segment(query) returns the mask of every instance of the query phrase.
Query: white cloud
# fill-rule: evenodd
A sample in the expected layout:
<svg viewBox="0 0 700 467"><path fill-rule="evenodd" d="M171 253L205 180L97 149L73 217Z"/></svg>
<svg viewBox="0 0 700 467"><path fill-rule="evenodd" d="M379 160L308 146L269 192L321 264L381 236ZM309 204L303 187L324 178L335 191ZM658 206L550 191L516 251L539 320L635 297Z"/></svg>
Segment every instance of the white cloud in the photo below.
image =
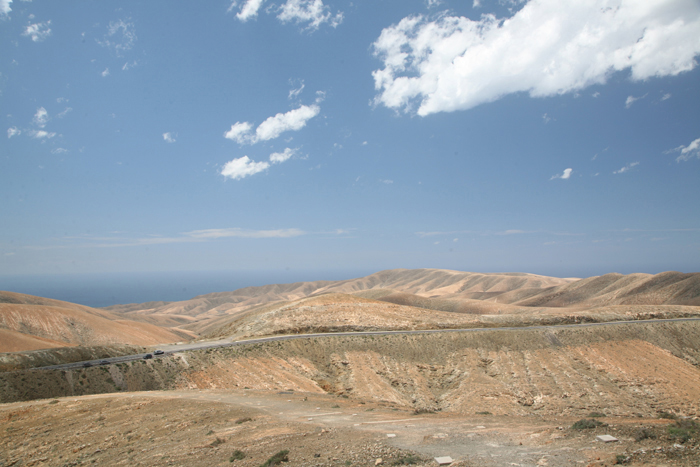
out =
<svg viewBox="0 0 700 467"><path fill-rule="evenodd" d="M632 168L640 164L638 163L640 162L634 162L625 166L620 169L613 172L613 174L620 174L624 173L628 171Z"/></svg>
<svg viewBox="0 0 700 467"><path fill-rule="evenodd" d="M316 116L320 111L320 107L316 105L308 106L303 105L297 109L292 110L286 113L280 113L267 119L257 127L255 134L251 134L252 126L249 122L236 122L224 135L225 138L233 140L241 144L254 144L260 141L264 141L276 138L281 134L287 131L298 131L306 125L307 121Z"/></svg>
<svg viewBox="0 0 700 467"><path fill-rule="evenodd" d="M256 130L256 141L263 141L273 139L277 137L282 133L288 131L298 131L306 125L307 121L316 116L320 111L320 107L316 105L310 106L302 106L297 109L292 110L286 113L279 113L272 117L270 117L260 124Z"/></svg>
<svg viewBox="0 0 700 467"><path fill-rule="evenodd" d="M101 76L104 77L106 77L110 75L110 73L109 68L106 68L102 73L101 71Z"/></svg>
<svg viewBox="0 0 700 467"><path fill-rule="evenodd" d="M229 161L224 166L221 171L221 173L224 177L238 180L263 171L269 168L270 164L267 162L254 162L249 159L247 155L243 157Z"/></svg>
<svg viewBox="0 0 700 467"><path fill-rule="evenodd" d="M164 141L168 143L172 143L176 142L176 136L169 132L167 132L162 134Z"/></svg>
<svg viewBox="0 0 700 467"><path fill-rule="evenodd" d="M45 108L42 107L38 109L37 110L32 120L34 124L41 128L45 127L46 124L50 118L48 115L48 113Z"/></svg>
<svg viewBox="0 0 700 467"><path fill-rule="evenodd" d="M547 113L545 113L542 118L543 118L543 122L546 124L550 122L551 121L551 117L549 117Z"/></svg>
<svg viewBox="0 0 700 467"><path fill-rule="evenodd" d="M260 8L264 2L264 0L246 0L241 9L236 16L240 21L245 22L252 18L256 17ZM238 3L234 1L229 9L229 12Z"/></svg>
<svg viewBox="0 0 700 467"><path fill-rule="evenodd" d="M22 131L16 127L11 127L7 129L7 132L8 138L12 138L13 136L17 136L21 134Z"/></svg>
<svg viewBox="0 0 700 467"><path fill-rule="evenodd" d="M121 57L126 52L132 49L137 39L134 23L121 20L115 21L109 23L107 32L103 40L98 42L101 46L110 48L114 50L117 56Z"/></svg>
<svg viewBox="0 0 700 467"><path fill-rule="evenodd" d="M64 148L54 148L56 149L52 149L51 152L53 154L60 154L68 152L68 150Z"/></svg>
<svg viewBox="0 0 700 467"><path fill-rule="evenodd" d="M681 152L680 156L676 160L677 162L690 160L693 157L700 159L700 137L690 143L687 147L682 145L672 150L666 152ZM9 129L8 134L9 136Z"/></svg>
<svg viewBox="0 0 700 467"><path fill-rule="evenodd" d="M430 8L441 5L443 2L443 0L427 0L426 3L428 8Z"/></svg>
<svg viewBox="0 0 700 467"><path fill-rule="evenodd" d="M56 136L56 133L52 132L48 132L43 130L33 130L28 133L34 138L37 139L50 139Z"/></svg>
<svg viewBox="0 0 700 467"><path fill-rule="evenodd" d="M283 22L308 23L307 29L316 30L322 23L327 23L334 28L343 22L343 12L338 12L334 17L331 13L329 7L325 6L322 0L288 0L280 8L280 14L276 17Z"/></svg>
<svg viewBox="0 0 700 467"><path fill-rule="evenodd" d="M293 89L289 91L288 99L294 99L299 96L299 95L303 90L305 86L303 80L302 80L299 88Z"/></svg>
<svg viewBox="0 0 700 467"><path fill-rule="evenodd" d="M573 171L573 169L572 168L568 168L564 170L562 174L555 175L550 178L550 180L559 179L565 179L563 180L569 179Z"/></svg>
<svg viewBox="0 0 700 467"><path fill-rule="evenodd" d="M645 95L639 97L635 97L631 95L627 97L625 104L625 108L629 109L635 101L642 99L644 99L649 94L645 94Z"/></svg>
<svg viewBox="0 0 700 467"><path fill-rule="evenodd" d="M51 30L50 28L51 20L45 22L39 23L31 24L27 26L22 34L24 36L30 37L32 41L36 42L40 42L44 40L51 35Z"/></svg>
<svg viewBox="0 0 700 467"><path fill-rule="evenodd" d="M379 181L382 183L389 185L394 183L393 180L387 179L380 179Z"/></svg>
<svg viewBox="0 0 700 467"><path fill-rule="evenodd" d="M138 65L138 61L134 61L130 63L128 62L126 62L122 67L122 71L126 71Z"/></svg>
<svg viewBox="0 0 700 467"><path fill-rule="evenodd" d="M672 94L670 93L666 93L662 96L661 101L664 101L672 97Z"/></svg>
<svg viewBox="0 0 700 467"><path fill-rule="evenodd" d="M593 93L592 96L592 97L597 98L600 96L600 92L597 92L597 91Z"/></svg>
<svg viewBox="0 0 700 467"><path fill-rule="evenodd" d="M284 162L291 158L297 151L297 149L285 148L284 152L278 153L274 153L270 155L269 159L271 163L276 164Z"/></svg>
<svg viewBox="0 0 700 467"><path fill-rule="evenodd" d="M676 75L696 67L695 57L700 51L700 3L693 0L662 0L648 1L614 0L569 1L553 0L532 0L509 18L501 21L492 15L483 15L479 21L445 15L431 21L422 16L406 17L397 24L384 29L373 46L375 55L383 61L384 67L373 72L377 95L374 102L395 109L410 111L417 106L417 113L423 116L438 112L468 109L516 92L528 92L531 97L544 97L579 91L591 85L603 83L613 72L628 70L635 81L657 76Z"/></svg>
<svg viewBox="0 0 700 467"><path fill-rule="evenodd" d="M237 122L231 126L231 129L224 134L225 138L233 140L241 144L252 144L256 141L253 141L253 136L249 133L252 129L252 125L247 122Z"/></svg>
<svg viewBox="0 0 700 467"><path fill-rule="evenodd" d="M473 0L473 3L472 8L476 9L477 8L481 7L481 1L479 0Z"/></svg>
<svg viewBox="0 0 700 467"><path fill-rule="evenodd" d="M10 5L12 2L12 0L0 0L0 16L8 16L11 11L12 11Z"/></svg>

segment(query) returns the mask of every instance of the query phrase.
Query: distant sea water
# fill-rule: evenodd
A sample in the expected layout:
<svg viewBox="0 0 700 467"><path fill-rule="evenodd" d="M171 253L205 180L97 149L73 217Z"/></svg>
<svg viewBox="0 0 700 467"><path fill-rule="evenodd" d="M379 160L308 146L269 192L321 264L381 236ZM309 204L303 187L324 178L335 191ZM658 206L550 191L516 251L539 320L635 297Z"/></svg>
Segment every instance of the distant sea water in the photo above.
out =
<svg viewBox="0 0 700 467"><path fill-rule="evenodd" d="M4 290L60 300L93 307L104 307L117 304L140 303L151 301L179 301L210 293L231 291L245 287L319 280L342 280L366 276L377 271L310 271L277 270L248 272L234 271L122 273L46 275L0 276L0 290Z"/></svg>

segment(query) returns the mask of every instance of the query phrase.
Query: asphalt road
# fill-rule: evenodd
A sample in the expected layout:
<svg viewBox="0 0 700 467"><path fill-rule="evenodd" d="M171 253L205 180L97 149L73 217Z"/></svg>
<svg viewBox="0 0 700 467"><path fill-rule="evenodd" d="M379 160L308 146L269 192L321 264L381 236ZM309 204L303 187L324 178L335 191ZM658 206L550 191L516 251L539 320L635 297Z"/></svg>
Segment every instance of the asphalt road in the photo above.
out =
<svg viewBox="0 0 700 467"><path fill-rule="evenodd" d="M583 328L587 327L632 324L681 322L692 321L700 321L700 318L678 318L672 319L637 320L574 324L512 327L496 327L457 329L420 330L380 331L350 332L285 335L235 341L229 339L182 344L165 344L160 349L164 353L160 355L148 354L138 354L98 360L94 360L33 368L35 370L59 369L63 370L91 366L99 366L104 360L105 364L113 364L143 359L148 355L154 358L160 358L171 354L188 351L256 344L277 341L323 337L347 337L370 336L421 334L465 332L501 332L539 330L550 330L566 328Z"/></svg>

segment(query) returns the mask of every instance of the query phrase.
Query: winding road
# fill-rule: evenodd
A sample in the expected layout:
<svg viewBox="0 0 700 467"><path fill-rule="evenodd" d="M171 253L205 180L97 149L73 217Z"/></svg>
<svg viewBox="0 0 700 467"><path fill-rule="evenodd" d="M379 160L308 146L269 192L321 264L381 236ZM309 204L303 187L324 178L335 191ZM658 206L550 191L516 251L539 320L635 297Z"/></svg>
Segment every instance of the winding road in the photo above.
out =
<svg viewBox="0 0 700 467"><path fill-rule="evenodd" d="M503 332L541 330L553 330L567 328L580 328L600 326L639 324L652 324L679 322L700 321L700 318L675 318L671 319L636 320L556 325L523 326L517 327L494 327L455 329L379 331L345 332L339 332L308 334L284 335L234 341L229 339L181 344L166 344L159 348L164 352L160 355L148 354L137 354L103 359L77 362L33 368L33 370L52 370L57 369L61 370L120 363L143 359L148 355L152 355L153 358L160 358L172 354L182 352L245 345L252 345L278 341L324 337L352 337L398 335L468 332Z"/></svg>

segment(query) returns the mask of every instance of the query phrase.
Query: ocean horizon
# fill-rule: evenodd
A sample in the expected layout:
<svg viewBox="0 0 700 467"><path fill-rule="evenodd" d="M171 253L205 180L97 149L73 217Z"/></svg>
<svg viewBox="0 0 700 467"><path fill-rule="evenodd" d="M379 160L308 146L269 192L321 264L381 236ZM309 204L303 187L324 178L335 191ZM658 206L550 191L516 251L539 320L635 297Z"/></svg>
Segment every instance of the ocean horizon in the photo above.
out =
<svg viewBox="0 0 700 467"><path fill-rule="evenodd" d="M365 276L378 271L313 271L275 270L273 271L226 271L109 273L93 274L56 274L0 276L0 290L26 294L65 301L98 308L119 304L140 303L155 301L165 301L169 302L187 300L200 295L218 292L227 292L246 287L320 280L342 280Z"/></svg>

